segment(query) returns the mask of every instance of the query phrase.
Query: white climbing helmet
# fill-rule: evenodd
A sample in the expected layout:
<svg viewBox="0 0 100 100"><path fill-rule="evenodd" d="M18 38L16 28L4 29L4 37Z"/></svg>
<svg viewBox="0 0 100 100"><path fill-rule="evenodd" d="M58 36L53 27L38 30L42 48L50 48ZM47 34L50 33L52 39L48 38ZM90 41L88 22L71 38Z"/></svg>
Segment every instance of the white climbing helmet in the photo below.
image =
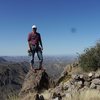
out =
<svg viewBox="0 0 100 100"><path fill-rule="evenodd" d="M32 29L34 28L38 28L37 27L36 25L32 25Z"/></svg>

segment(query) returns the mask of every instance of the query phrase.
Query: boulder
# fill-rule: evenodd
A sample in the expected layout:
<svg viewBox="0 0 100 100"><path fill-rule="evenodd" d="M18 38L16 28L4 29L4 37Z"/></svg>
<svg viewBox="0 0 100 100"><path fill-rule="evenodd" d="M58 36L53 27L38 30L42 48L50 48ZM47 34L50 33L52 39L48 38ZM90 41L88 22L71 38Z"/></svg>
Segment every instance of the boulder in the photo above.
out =
<svg viewBox="0 0 100 100"><path fill-rule="evenodd" d="M26 77L23 84L21 91L19 95L23 95L29 93L30 92L35 93L33 92L37 93L35 92L41 92L43 90L48 89L50 85L49 82L50 79L47 73L43 70L37 70L37 71L35 74L31 69L26 76Z"/></svg>

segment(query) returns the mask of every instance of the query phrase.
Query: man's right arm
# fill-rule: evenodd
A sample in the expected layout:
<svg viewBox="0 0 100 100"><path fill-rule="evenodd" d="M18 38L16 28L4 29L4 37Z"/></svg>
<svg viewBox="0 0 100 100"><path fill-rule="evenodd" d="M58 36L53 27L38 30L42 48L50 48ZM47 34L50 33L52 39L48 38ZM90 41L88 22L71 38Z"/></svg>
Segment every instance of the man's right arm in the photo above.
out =
<svg viewBox="0 0 100 100"><path fill-rule="evenodd" d="M31 34L29 34L28 37L28 44L30 51L31 49Z"/></svg>
<svg viewBox="0 0 100 100"><path fill-rule="evenodd" d="M43 49L42 40L41 39L41 35L39 33L39 40L41 47L42 51Z"/></svg>

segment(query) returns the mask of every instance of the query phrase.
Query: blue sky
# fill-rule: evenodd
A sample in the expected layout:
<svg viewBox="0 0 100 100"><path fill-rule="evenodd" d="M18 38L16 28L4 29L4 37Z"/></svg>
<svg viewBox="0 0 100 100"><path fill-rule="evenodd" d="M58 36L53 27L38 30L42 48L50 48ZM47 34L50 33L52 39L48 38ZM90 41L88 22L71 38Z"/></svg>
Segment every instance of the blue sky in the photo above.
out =
<svg viewBox="0 0 100 100"><path fill-rule="evenodd" d="M77 53L82 53L85 48L95 45L96 41L100 39L100 0L0 0L0 55L12 55L10 56L17 55L27 55L27 51L28 47L27 39L28 33L32 31L31 26L34 24L36 24L38 28L38 32L40 32L43 42L44 52L43 50L44 55L72 55Z"/></svg>

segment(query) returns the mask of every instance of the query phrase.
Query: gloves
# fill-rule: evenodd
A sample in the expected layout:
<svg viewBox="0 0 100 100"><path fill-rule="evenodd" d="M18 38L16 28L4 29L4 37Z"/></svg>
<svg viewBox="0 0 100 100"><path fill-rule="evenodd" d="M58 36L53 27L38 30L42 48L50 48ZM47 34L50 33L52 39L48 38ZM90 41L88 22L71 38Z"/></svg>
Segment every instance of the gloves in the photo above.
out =
<svg viewBox="0 0 100 100"><path fill-rule="evenodd" d="M28 53L29 54L27 55L32 56L32 52L29 48Z"/></svg>

